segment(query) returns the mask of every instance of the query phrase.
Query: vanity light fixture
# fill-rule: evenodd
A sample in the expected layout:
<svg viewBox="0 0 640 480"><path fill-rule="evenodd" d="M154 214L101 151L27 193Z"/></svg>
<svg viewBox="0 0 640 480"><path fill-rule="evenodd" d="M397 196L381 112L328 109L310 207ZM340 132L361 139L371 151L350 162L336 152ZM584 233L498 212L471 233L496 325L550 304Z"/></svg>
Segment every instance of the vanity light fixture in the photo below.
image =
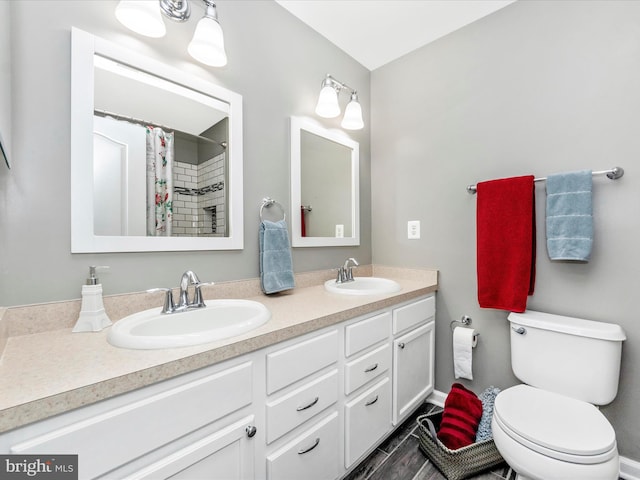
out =
<svg viewBox="0 0 640 480"><path fill-rule="evenodd" d="M210 0L203 0L206 6L205 14L203 18L199 20L192 39L188 47L188 51L191 56L202 63L211 66L224 66L227 62L227 58L224 46L223 32L218 20L216 7L214 2Z"/></svg>
<svg viewBox="0 0 640 480"><path fill-rule="evenodd" d="M350 100L346 107L344 116L341 125L344 129L355 130L362 129L364 125L361 106L358 100L357 91L342 82L338 81L328 73L323 81L321 90L315 110L318 115L325 118L333 118L338 116L341 112L338 100L340 91L344 89L350 91Z"/></svg>
<svg viewBox="0 0 640 480"><path fill-rule="evenodd" d="M163 37L166 33L166 28L157 4L147 0L121 0L117 6L115 12L116 18L125 26L131 30L142 35L154 38L158 38Z"/></svg>
<svg viewBox="0 0 640 480"><path fill-rule="evenodd" d="M148 0L120 0L115 11L116 18L128 28L142 35L157 38L164 36L166 32L166 28L162 18L162 14L175 22L184 22L189 19L191 11L188 0L160 0L156 1ZM222 29L219 23L215 3L211 0L203 0L205 7L205 14L198 22L192 39L187 50L193 58L209 66L224 66L227 62Z"/></svg>

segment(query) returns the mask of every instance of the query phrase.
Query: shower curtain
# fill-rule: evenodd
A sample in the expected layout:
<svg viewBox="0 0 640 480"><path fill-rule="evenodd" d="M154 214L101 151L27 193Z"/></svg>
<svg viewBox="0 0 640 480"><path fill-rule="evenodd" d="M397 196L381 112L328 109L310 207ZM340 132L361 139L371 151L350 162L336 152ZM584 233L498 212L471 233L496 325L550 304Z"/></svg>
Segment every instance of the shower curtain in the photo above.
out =
<svg viewBox="0 0 640 480"><path fill-rule="evenodd" d="M165 132L161 128L146 126L147 191L147 234L151 236L171 236L172 232L173 206L173 183L172 168L174 157L174 134Z"/></svg>

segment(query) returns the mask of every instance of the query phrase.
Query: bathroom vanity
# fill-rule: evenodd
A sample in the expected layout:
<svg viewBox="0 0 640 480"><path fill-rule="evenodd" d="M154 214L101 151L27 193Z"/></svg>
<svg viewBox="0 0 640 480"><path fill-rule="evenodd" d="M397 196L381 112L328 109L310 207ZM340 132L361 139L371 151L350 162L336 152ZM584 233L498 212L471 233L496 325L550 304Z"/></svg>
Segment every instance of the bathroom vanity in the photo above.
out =
<svg viewBox="0 0 640 480"><path fill-rule="evenodd" d="M274 480L340 478L394 430L434 389L435 284L399 280L404 288L396 294L359 298L348 298L327 292L317 286L298 289L290 296L261 298L274 314L274 322L280 322L286 310L289 317L298 315L300 303L325 302L314 314L299 313L300 317L316 315L308 332L285 339L296 323L284 328L272 325L271 334L259 329L240 341L246 352L202 368L103 400L33 423L0 434L0 450L5 453L42 454L79 454L79 478L202 478L202 472L216 472L213 478L245 480L258 477ZM148 352L114 349L116 354L130 354L133 359ZM332 316L317 313L324 308L332 308Z"/></svg>

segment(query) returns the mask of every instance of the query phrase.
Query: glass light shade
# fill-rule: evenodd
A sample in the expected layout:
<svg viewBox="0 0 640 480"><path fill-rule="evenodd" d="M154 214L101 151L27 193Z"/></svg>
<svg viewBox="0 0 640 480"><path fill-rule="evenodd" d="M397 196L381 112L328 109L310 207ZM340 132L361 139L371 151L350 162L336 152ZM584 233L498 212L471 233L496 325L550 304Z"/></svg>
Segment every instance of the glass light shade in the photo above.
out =
<svg viewBox="0 0 640 480"><path fill-rule="evenodd" d="M325 118L334 118L340 114L340 107L338 101L338 93L336 89L331 86L327 85L322 88L319 96L317 105L315 110L318 115Z"/></svg>
<svg viewBox="0 0 640 480"><path fill-rule="evenodd" d="M142 35L154 38L158 38L166 35L166 28L162 18L158 2L151 0L121 0L117 6L115 12L116 18L125 26L131 30Z"/></svg>
<svg viewBox="0 0 640 480"><path fill-rule="evenodd" d="M343 128L351 130L358 130L363 128L364 124L362 116L362 111L361 106L357 100L357 99L352 98L346 107L344 116L341 125Z"/></svg>
<svg viewBox="0 0 640 480"><path fill-rule="evenodd" d="M215 19L208 17L203 17L198 23L194 32L193 38L188 46L188 52L193 58L204 64L211 66L219 67L227 64L227 58L224 46L224 41L222 29L219 23Z"/></svg>

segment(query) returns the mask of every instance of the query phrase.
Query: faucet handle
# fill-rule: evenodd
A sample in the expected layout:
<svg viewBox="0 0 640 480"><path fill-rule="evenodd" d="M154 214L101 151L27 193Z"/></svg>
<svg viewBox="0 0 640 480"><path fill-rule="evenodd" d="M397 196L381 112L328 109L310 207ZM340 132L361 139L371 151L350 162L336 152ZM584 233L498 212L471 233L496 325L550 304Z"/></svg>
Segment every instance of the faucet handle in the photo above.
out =
<svg viewBox="0 0 640 480"><path fill-rule="evenodd" d="M161 288L157 288L147 289L147 293L165 292L165 298L161 313L171 313L175 310L175 306L174 302L171 288L165 288L159 287Z"/></svg>
<svg viewBox="0 0 640 480"><path fill-rule="evenodd" d="M214 282L198 282L194 284L195 289L193 302L188 305L197 308L207 307L203 300L201 291L200 287L205 286L214 285Z"/></svg>

